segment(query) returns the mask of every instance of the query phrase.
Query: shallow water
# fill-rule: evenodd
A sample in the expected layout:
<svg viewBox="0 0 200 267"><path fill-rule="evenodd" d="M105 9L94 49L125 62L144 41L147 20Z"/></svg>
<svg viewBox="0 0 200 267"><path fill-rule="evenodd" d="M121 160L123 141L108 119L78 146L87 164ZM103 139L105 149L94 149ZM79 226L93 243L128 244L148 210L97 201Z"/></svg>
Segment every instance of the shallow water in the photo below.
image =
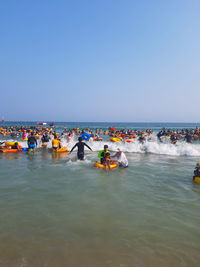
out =
<svg viewBox="0 0 200 267"><path fill-rule="evenodd" d="M125 151L129 162L129 168L124 169L104 170L94 169L93 164L97 157L97 152L105 142L91 142L90 145L95 149L94 153L87 152L85 162L76 161L76 152L71 155L54 155L47 149L41 149L33 154L22 153L8 155L0 154L0 267L59 267L74 266L98 267L107 266L111 267L142 266L199 266L200 258L200 186L192 183L191 179L196 162L199 161L200 145L196 144L189 145L184 143L176 146L168 144L159 144L155 141L142 146L136 143L132 144L108 144L113 151L119 146Z"/></svg>
<svg viewBox="0 0 200 267"><path fill-rule="evenodd" d="M117 169L110 171L96 169L92 166L97 154L88 153L85 162L80 162L75 159L75 153L70 159L66 154L59 158L44 150L31 155L23 153L16 155L0 155L0 211L1 215L0 226L0 266L46 266L50 267L79 266L199 266L200 254L200 187L191 183L191 176L196 158L183 156L176 157L163 155L127 153L130 165L128 169Z"/></svg>

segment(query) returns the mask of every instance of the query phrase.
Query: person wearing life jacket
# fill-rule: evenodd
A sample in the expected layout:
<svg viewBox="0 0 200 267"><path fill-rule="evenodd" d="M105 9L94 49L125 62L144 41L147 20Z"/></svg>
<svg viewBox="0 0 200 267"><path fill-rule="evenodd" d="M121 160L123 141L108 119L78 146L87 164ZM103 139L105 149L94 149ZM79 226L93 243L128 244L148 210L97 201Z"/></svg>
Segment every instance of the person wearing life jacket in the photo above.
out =
<svg viewBox="0 0 200 267"><path fill-rule="evenodd" d="M110 152L108 150L108 145L104 145L104 150L101 150L98 155L99 159L100 157L101 164L105 165L106 162L110 156Z"/></svg>
<svg viewBox="0 0 200 267"><path fill-rule="evenodd" d="M60 148L62 147L59 139L57 135L54 135L54 139L52 141L52 148L55 152L56 151Z"/></svg>

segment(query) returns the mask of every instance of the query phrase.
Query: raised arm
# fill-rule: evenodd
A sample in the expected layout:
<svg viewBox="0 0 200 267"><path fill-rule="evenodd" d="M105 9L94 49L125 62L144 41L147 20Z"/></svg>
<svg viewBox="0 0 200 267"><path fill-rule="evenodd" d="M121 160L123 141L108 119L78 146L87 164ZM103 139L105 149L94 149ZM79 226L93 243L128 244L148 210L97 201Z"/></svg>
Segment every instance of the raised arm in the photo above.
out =
<svg viewBox="0 0 200 267"><path fill-rule="evenodd" d="M92 151L92 150L85 142L84 144L85 146Z"/></svg>
<svg viewBox="0 0 200 267"><path fill-rule="evenodd" d="M77 142L71 150L70 153L74 150L77 145Z"/></svg>

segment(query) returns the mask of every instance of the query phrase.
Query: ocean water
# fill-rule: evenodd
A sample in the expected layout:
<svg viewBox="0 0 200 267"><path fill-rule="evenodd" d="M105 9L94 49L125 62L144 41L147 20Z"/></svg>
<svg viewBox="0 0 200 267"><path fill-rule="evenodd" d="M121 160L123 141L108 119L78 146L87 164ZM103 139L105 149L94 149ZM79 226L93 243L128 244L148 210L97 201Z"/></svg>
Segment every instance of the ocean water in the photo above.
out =
<svg viewBox="0 0 200 267"><path fill-rule="evenodd" d="M141 145L136 142L132 144L122 143L115 144L108 141L98 142L88 142L95 152L86 151L86 158L84 162L77 161L75 152L71 155L54 155L47 149L40 148L33 154L21 153L9 155L0 154L0 266L5 267L67 267L83 267L117 266L121 267L132 266L199 266L200 260L200 185L193 184L191 179L196 162L200 161L200 144L187 144L183 142L176 145L158 143L155 137L152 141ZM105 143L109 145L111 151L115 151L119 147L125 152L129 161L129 167L125 169L103 170L95 169L93 165L99 151ZM157 131L162 127L181 128L195 128L199 124L164 124L82 123L58 123L56 129L59 133L62 126L83 128L87 127L102 128L113 126L124 128L144 129L151 128ZM16 122L16 125L30 125L31 123ZM69 147L75 143L76 139ZM20 143L25 146L25 142Z"/></svg>

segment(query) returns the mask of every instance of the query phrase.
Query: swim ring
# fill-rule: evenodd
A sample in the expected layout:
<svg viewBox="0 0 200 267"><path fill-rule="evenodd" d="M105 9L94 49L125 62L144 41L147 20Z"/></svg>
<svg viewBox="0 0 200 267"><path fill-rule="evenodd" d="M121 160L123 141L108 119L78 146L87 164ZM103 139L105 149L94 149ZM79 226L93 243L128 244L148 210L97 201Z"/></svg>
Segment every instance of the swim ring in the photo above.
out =
<svg viewBox="0 0 200 267"><path fill-rule="evenodd" d="M130 139L127 139L126 142L128 143L132 143L134 141Z"/></svg>
<svg viewBox="0 0 200 267"><path fill-rule="evenodd" d="M63 147L61 148L56 150L52 150L52 152L60 153L65 152L69 151L68 150L68 148L67 147Z"/></svg>
<svg viewBox="0 0 200 267"><path fill-rule="evenodd" d="M8 146L13 146L17 143L19 146L19 142L5 142L5 145Z"/></svg>
<svg viewBox="0 0 200 267"><path fill-rule="evenodd" d="M21 150L15 149L0 149L0 153L17 153L22 151L22 148L19 149Z"/></svg>
<svg viewBox="0 0 200 267"><path fill-rule="evenodd" d="M42 147L46 147L47 145L48 144L44 143L43 142Z"/></svg>
<svg viewBox="0 0 200 267"><path fill-rule="evenodd" d="M111 140L109 141L116 142L120 142L122 140L120 138L114 137L109 139Z"/></svg>
<svg viewBox="0 0 200 267"><path fill-rule="evenodd" d="M198 183L196 184L200 184L200 177L195 177L194 179L193 177L193 182Z"/></svg>
<svg viewBox="0 0 200 267"><path fill-rule="evenodd" d="M86 141L90 139L91 135L90 137L90 134L86 133L83 133L81 136L82 139Z"/></svg>
<svg viewBox="0 0 200 267"><path fill-rule="evenodd" d="M100 163L102 162L98 161L94 163L94 167L103 169L107 169L108 168L104 165ZM110 169L112 169L117 168L117 164L115 163L111 164L110 165Z"/></svg>

